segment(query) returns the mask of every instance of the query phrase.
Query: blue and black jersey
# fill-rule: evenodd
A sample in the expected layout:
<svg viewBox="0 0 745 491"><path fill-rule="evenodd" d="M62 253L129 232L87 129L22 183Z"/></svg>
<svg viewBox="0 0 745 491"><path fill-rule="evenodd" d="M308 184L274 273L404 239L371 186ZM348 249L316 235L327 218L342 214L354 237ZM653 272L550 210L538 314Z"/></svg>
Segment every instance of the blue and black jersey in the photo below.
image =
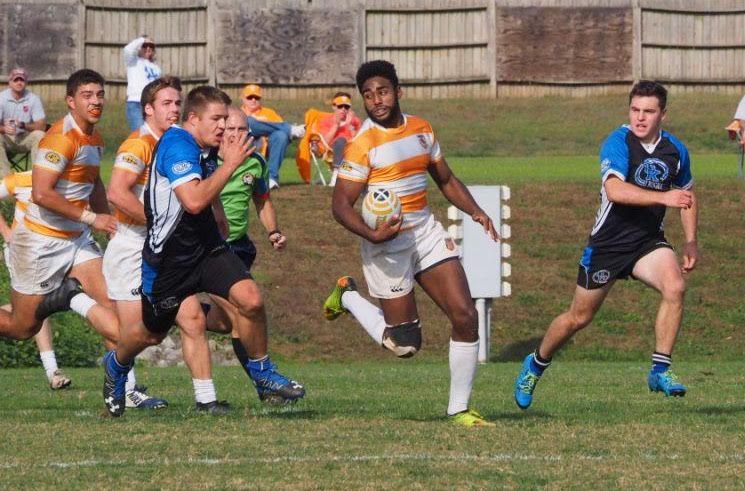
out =
<svg viewBox="0 0 745 491"><path fill-rule="evenodd" d="M182 206L174 191L178 186L196 179L208 178L217 168L216 150L206 151L200 148L189 132L174 126L164 133L156 147L144 196L144 205L147 222L147 236L143 249L142 275L143 293L149 297L157 296L178 285L185 271L195 267L212 251L224 244L211 207L206 207L197 214L188 213Z"/></svg>
<svg viewBox="0 0 745 491"><path fill-rule="evenodd" d="M604 248L621 252L634 250L647 241L661 236L666 207L662 205L646 206L637 206L609 202L603 185L609 177L614 176L624 181L648 190L664 192L674 188L688 189L693 185L688 151L682 142L666 131L662 131L657 142L652 145L643 145L626 124L612 132L602 145L600 153L601 176L602 180L600 196L601 202L594 225L589 238L589 246L593 248Z"/></svg>

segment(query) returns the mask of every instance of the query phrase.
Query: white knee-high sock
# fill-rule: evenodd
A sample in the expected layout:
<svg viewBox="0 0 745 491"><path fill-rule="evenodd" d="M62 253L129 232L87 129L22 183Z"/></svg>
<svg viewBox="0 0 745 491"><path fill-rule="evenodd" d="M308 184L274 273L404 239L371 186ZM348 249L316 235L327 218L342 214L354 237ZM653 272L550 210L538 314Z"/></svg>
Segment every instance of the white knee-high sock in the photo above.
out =
<svg viewBox="0 0 745 491"><path fill-rule="evenodd" d="M128 392L134 390L136 385L136 381L135 370L133 366L128 373L126 382L125 387L125 391Z"/></svg>
<svg viewBox="0 0 745 491"><path fill-rule="evenodd" d="M89 310L96 305L95 301L85 293L79 293L72 298L70 304L70 308L81 316L86 318Z"/></svg>
<svg viewBox="0 0 745 491"><path fill-rule="evenodd" d="M53 350L51 351L40 352L40 358L47 376L50 381L54 373L58 368L55 353Z"/></svg>
<svg viewBox="0 0 745 491"><path fill-rule="evenodd" d="M449 352L449 361L451 377L450 394L447 414L452 415L467 410L475 376L478 357L478 353L479 341L471 343L454 341L451 338Z"/></svg>
<svg viewBox="0 0 745 491"><path fill-rule="evenodd" d="M206 404L217 400L215 387L212 379L192 379L195 397L196 402Z"/></svg>
<svg viewBox="0 0 745 491"><path fill-rule="evenodd" d="M377 344L381 345L383 340L383 333L386 326L382 310L362 297L357 291L347 291L341 296L342 304L356 319Z"/></svg>

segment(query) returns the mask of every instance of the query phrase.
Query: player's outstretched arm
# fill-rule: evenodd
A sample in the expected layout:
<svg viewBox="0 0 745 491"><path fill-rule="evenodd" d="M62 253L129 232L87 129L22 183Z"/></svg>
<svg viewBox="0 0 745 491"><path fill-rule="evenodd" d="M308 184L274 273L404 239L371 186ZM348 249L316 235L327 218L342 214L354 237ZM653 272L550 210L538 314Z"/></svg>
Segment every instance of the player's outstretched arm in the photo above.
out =
<svg viewBox="0 0 745 491"><path fill-rule="evenodd" d="M685 237L685 242L682 247L682 272L687 273L693 270L696 266L700 258L697 243L698 209L698 202L694 191L690 188L691 200L691 205L687 208L681 208L680 213L682 226Z"/></svg>
<svg viewBox="0 0 745 491"><path fill-rule="evenodd" d="M444 158L438 161L430 164L428 170L431 176L447 200L459 209L470 216L476 222L480 223L489 237L495 241L499 240L499 236L493 225L492 221L484 211L480 208L467 188L453 173Z"/></svg>
<svg viewBox="0 0 745 491"><path fill-rule="evenodd" d="M692 204L693 199L692 192L688 190L674 189L668 191L662 192L644 189L624 181L615 176L611 175L607 179L604 184L604 188L609 201L616 203L639 206L645 206L662 205L675 208L689 208Z"/></svg>
<svg viewBox="0 0 745 491"><path fill-rule="evenodd" d="M373 243L380 243L392 239L399 231L403 222L402 217L394 217L390 220L381 224L374 230L370 229L364 222L361 215L353 208L366 183L339 178L336 182L332 199L332 213L335 219L344 227L351 232Z"/></svg>

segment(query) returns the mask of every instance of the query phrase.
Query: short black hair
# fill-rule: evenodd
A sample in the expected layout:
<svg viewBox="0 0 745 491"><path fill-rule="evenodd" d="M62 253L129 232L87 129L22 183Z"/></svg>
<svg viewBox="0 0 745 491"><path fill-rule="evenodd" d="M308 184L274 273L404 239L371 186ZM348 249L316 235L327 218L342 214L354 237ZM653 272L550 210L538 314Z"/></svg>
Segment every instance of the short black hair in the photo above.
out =
<svg viewBox="0 0 745 491"><path fill-rule="evenodd" d="M232 101L226 93L216 87L210 86L198 86L191 90L188 94L185 101L182 117L183 121L187 121L189 113L195 113L200 116L209 103L222 103L230 107Z"/></svg>
<svg viewBox="0 0 745 491"><path fill-rule="evenodd" d="M358 69L356 76L356 83L359 91L362 92L362 87L367 80L373 77L379 76L385 78L391 82L394 88L399 88L399 81L395 67L392 63L384 60L374 60L362 64Z"/></svg>
<svg viewBox="0 0 745 491"><path fill-rule="evenodd" d="M73 97L80 86L92 83L96 83L104 87L105 81L102 75L95 71L90 69L82 69L71 74L66 83L66 95Z"/></svg>
<svg viewBox="0 0 745 491"><path fill-rule="evenodd" d="M661 110L665 110L667 101L667 89L659 83L651 80L639 80L632 88L629 95L629 105L633 97L642 96L649 96L658 98L659 105Z"/></svg>

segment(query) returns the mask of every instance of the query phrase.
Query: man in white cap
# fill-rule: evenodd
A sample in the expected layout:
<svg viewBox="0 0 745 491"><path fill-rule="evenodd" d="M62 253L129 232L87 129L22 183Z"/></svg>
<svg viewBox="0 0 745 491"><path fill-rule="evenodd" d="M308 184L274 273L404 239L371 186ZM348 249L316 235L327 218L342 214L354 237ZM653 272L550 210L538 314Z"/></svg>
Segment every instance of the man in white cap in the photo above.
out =
<svg viewBox="0 0 745 491"><path fill-rule="evenodd" d="M8 79L9 88L0 93L0 166L0 177L7 175L10 171L9 154L31 153L32 159L46 130L45 113L40 98L26 89L28 74L24 68L16 67L11 70Z"/></svg>
<svg viewBox="0 0 745 491"><path fill-rule="evenodd" d="M133 40L123 48L123 56L127 72L127 88L126 117L130 131L138 130L144 122L140 100L144 87L161 76L161 69L155 62L155 55L156 49L153 41L144 34Z"/></svg>

